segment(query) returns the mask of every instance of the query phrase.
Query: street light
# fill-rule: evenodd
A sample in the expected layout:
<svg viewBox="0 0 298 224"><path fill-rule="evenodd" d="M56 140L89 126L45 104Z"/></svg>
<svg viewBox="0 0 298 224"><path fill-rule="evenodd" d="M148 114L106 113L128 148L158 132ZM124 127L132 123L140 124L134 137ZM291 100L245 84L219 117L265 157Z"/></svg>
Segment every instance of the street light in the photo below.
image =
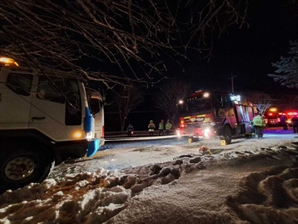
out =
<svg viewBox="0 0 298 224"><path fill-rule="evenodd" d="M208 98L210 96L209 92L205 92L203 95L204 98Z"/></svg>

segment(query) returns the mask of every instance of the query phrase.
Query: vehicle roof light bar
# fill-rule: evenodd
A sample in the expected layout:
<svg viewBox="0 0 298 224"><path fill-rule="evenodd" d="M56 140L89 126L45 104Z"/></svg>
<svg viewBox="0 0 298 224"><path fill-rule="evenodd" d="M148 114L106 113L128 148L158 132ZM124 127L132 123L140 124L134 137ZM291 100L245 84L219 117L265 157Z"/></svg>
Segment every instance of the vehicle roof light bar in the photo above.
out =
<svg viewBox="0 0 298 224"><path fill-rule="evenodd" d="M3 63L5 67L6 66L11 66L12 65L19 66L19 65L14 59L6 57L0 57L0 63Z"/></svg>

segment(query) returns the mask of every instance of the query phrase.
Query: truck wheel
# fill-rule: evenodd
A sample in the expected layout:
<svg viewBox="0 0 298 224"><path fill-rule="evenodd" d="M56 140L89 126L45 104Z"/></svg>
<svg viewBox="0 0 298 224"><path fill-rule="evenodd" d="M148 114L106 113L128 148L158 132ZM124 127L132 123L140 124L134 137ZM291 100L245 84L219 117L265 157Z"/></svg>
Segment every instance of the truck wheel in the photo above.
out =
<svg viewBox="0 0 298 224"><path fill-rule="evenodd" d="M230 127L229 126L225 126L223 131L223 135L226 142L226 144L230 144L232 140L232 131Z"/></svg>
<svg viewBox="0 0 298 224"><path fill-rule="evenodd" d="M14 190L18 188L23 187L31 183L42 182L48 175L53 167L54 161L52 157L47 154L44 150L40 149L31 149L28 147L10 147L4 150L0 155L0 194L9 189Z"/></svg>

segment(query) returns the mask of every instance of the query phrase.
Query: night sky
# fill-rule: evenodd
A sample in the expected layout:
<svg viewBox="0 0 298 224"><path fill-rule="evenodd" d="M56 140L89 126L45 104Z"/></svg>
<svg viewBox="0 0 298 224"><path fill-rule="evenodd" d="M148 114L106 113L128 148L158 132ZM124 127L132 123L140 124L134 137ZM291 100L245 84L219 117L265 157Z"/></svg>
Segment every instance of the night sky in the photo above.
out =
<svg viewBox="0 0 298 224"><path fill-rule="evenodd" d="M283 87L278 83L274 82L272 78L267 75L274 72L275 68L270 64L279 60L282 55L286 57L289 50L289 41L298 39L298 8L293 5L284 3L287 1L275 0L263 0L261 1L253 1L250 5L248 12L248 16L249 28L244 28L240 29L236 26L228 28L227 32L219 38L215 39L212 53L212 57L208 62L203 55L193 51L188 52L187 56L190 58L191 62L182 62L185 71L178 74L181 71L175 70L175 73L191 80L194 84L194 89L206 89L211 88L232 91L230 75L237 76L233 79L234 83L234 92L253 91L260 91L268 93L295 93L296 90L290 89Z"/></svg>
<svg viewBox="0 0 298 224"><path fill-rule="evenodd" d="M285 4L286 1L278 0L263 0L261 1L252 1L248 11L248 17L249 27L239 29L238 26L229 27L223 35L213 40L213 49L211 59L204 58L205 55L193 50L188 50L186 54L190 60L179 60L183 68L174 63L169 63L167 75L177 77L188 80L193 85L190 92L200 89L208 90L213 89L227 91L231 92L231 73L234 77L234 92L237 94L246 92L258 91L270 94L296 94L297 90L284 87L274 81L268 74L274 73L275 68L270 64L279 60L281 56L286 56L289 51L289 42L298 39L298 9L293 5ZM167 119L162 111L158 111L154 107L155 88L153 87L145 90L147 101L140 105L128 116L127 123L135 124L137 130L146 129L148 121L152 118L156 124L162 119ZM108 114L105 117L114 116Z"/></svg>
<svg viewBox="0 0 298 224"><path fill-rule="evenodd" d="M181 57L174 57L181 65L181 67L173 60L165 57L164 60L167 70L164 75L168 77L179 77L190 81L193 85L192 91L199 89L215 89L232 91L230 76L235 76L234 80L234 92L256 91L260 91L268 93L277 93L282 92L295 93L295 90L286 88L275 82L268 74L274 73L275 68L270 64L279 60L281 56L286 56L289 51L289 41L294 41L298 39L298 2L294 0L249 0L249 7L247 13L247 20L248 25L241 28L237 25L230 26L226 30L219 38L215 32L212 40L208 36L206 47L210 47L211 41L213 46L210 58L206 57L206 51L201 52L189 49L185 52L181 51L181 54L184 54L189 58L186 60ZM122 73L115 64L108 64L101 64L100 70L113 74ZM131 64L136 74L145 72L139 69L138 64ZM193 40L191 47L198 48L196 40ZM189 34L183 37L185 44L189 38ZM132 73L127 67L125 73ZM174 0L172 4L177 4ZM98 67L97 63L93 66Z"/></svg>

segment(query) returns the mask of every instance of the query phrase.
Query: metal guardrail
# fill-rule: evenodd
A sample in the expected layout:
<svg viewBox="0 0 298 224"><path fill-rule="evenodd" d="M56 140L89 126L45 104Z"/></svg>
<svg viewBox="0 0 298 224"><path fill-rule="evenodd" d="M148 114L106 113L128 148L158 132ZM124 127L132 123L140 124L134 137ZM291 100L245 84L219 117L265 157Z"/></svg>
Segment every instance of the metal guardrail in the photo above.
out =
<svg viewBox="0 0 298 224"><path fill-rule="evenodd" d="M149 132L146 130L144 131L134 131L133 135L129 137L128 136L126 131L105 132L105 141L108 142L114 142L119 141L117 142L124 141L138 141L155 140L162 139L175 138L179 138L176 134L174 130L171 131L170 134L166 135L159 135L159 131L155 129L153 136L149 136ZM292 134L293 130L292 129L286 130L281 130L283 129L279 127L277 128L267 128L264 130L264 134ZM189 136L183 135L179 137L185 138ZM240 136L243 137L243 135Z"/></svg>
<svg viewBox="0 0 298 224"><path fill-rule="evenodd" d="M125 131L116 131L112 132L105 132L105 138L110 138L119 137L128 136L128 133ZM138 137L142 137L149 136L149 132L147 130L145 131L133 131L133 135L131 136ZM169 134L159 135L159 130L155 130L153 134L153 136L160 136L175 135L175 131L172 130Z"/></svg>
<svg viewBox="0 0 298 224"><path fill-rule="evenodd" d="M172 131L168 134L163 135L159 135L159 131L157 130L155 130L153 134L154 135L149 135L149 132L147 131L134 131L134 132L132 136L128 136L127 132L126 131L110 132L106 132L105 135L105 141L108 142L112 142L131 141L139 141L154 140L165 139L174 138L178 138L178 137L175 133L175 131Z"/></svg>

